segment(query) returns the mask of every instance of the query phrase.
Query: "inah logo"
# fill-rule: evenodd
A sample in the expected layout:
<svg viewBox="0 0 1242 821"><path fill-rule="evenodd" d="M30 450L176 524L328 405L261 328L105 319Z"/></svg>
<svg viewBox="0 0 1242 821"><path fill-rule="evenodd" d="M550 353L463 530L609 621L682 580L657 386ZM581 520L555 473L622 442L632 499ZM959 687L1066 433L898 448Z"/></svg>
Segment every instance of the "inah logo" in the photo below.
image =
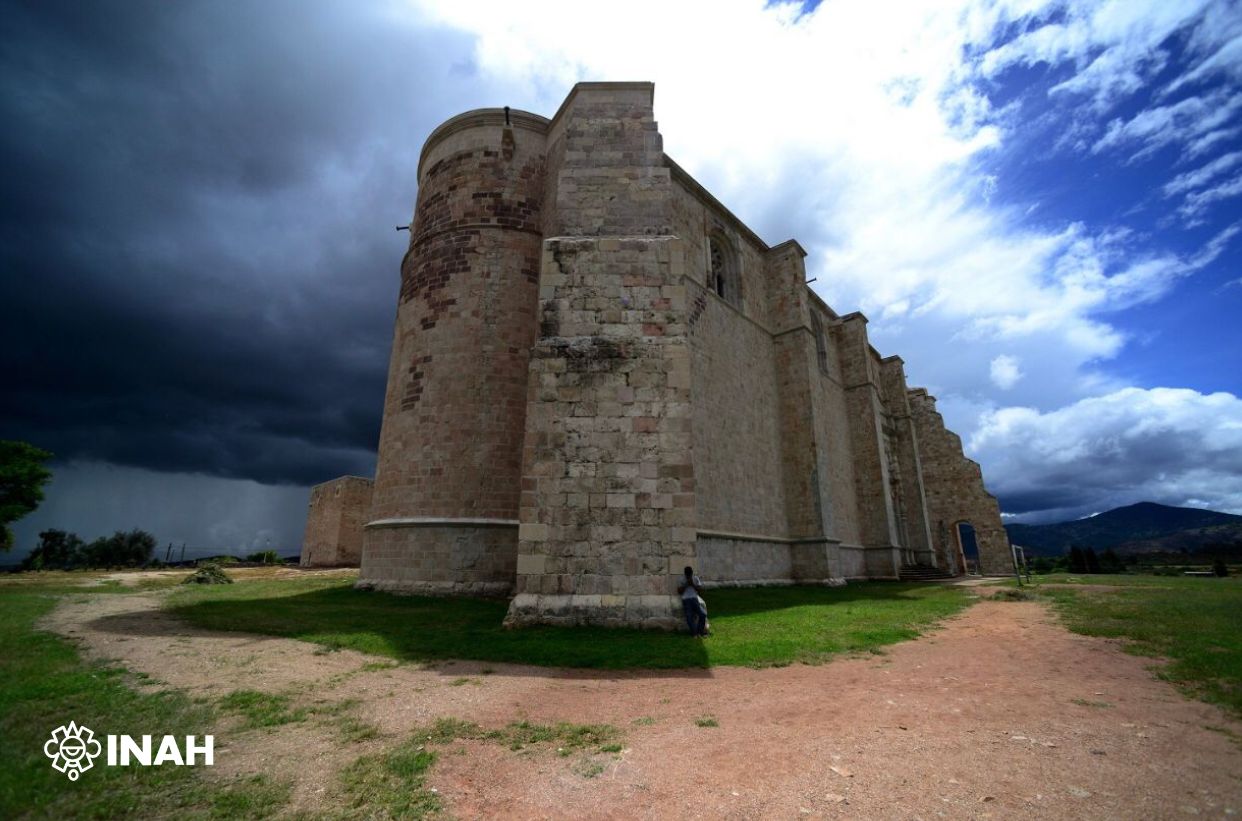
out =
<svg viewBox="0 0 1242 821"><path fill-rule="evenodd" d="M164 735L155 746L151 735L143 735L136 739L128 735L108 734L106 738L107 766L157 766L168 764L179 766L193 766L199 763L209 766L214 765L214 735L199 736L190 735L184 736L184 754L176 736ZM72 722L55 730L44 746L44 752L51 759L56 770L66 773L70 780L76 781L82 772L92 767L93 759L101 754L102 746L90 729Z"/></svg>
<svg viewBox="0 0 1242 821"><path fill-rule="evenodd" d="M93 760L101 754L101 746L90 729L72 722L57 728L44 746L44 753L51 759L55 769L66 774L71 781L76 781L81 772L91 768Z"/></svg>

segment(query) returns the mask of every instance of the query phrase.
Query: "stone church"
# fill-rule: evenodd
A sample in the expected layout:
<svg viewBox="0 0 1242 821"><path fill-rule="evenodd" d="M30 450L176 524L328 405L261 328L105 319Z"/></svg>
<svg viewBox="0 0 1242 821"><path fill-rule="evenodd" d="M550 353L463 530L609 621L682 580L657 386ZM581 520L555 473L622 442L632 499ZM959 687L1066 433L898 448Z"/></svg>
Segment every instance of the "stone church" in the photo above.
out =
<svg viewBox="0 0 1242 821"><path fill-rule="evenodd" d="M430 134L419 157L417 206L404 259L375 478L344 477L313 488L302 561L306 565L360 565L359 586L415 593L512 596L508 623L673 626L680 616L674 583L686 564L714 585L837 584L856 579L893 579L937 568L944 574L1010 572L1012 559L996 501L924 389L907 387L901 358L880 355L868 342L866 316L836 313L806 285L805 252L793 239L769 246L662 151L650 83L579 83L551 119L510 109L479 109L449 119Z"/></svg>

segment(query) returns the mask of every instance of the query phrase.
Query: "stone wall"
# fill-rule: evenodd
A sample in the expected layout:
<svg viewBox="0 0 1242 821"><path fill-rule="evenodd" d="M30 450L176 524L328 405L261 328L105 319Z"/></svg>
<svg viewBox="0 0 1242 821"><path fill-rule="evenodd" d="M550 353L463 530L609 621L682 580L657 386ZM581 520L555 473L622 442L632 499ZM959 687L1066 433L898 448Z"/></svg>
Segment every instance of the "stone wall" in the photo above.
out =
<svg viewBox="0 0 1242 821"><path fill-rule="evenodd" d="M508 594L512 589L516 568L518 521L451 519L437 520L429 517L420 520L388 523L381 521L368 527L366 547L366 575L358 583L359 588L430 595L472 595L495 596Z"/></svg>
<svg viewBox="0 0 1242 821"><path fill-rule="evenodd" d="M346 476L311 487L307 520L301 555L300 564L305 567L357 566L360 562L363 542L363 528L369 512L372 496L372 481L361 477Z"/></svg>
<svg viewBox="0 0 1242 821"><path fill-rule="evenodd" d="M911 413L903 362L900 357L890 356L880 361L881 390L886 410L885 433L889 449L890 467L888 478L901 545L906 549L905 559L907 563L934 564L932 552L930 526L927 516L922 469L918 449L918 439Z"/></svg>
<svg viewBox="0 0 1242 821"><path fill-rule="evenodd" d="M697 542L697 558L696 571L706 587L726 587L792 584L794 577L793 553L789 542L768 540L746 535L711 534L700 531Z"/></svg>
<svg viewBox="0 0 1242 821"><path fill-rule="evenodd" d="M513 526L518 517L528 358L538 324L536 312L542 234L546 120L528 113L486 109L453 118L432 133L419 162L419 194L408 251L401 267L401 285L379 449L373 504L361 562L360 584L423 591L493 588L515 561ZM462 541L460 526L509 529L508 536L489 531L477 549L500 551L495 557L456 556Z"/></svg>
<svg viewBox="0 0 1242 821"><path fill-rule="evenodd" d="M924 479L926 502L934 553L938 564L957 573L964 572L960 544L957 534L957 523L965 522L973 525L978 546L981 572L990 575L1007 574L1013 572L1012 555L996 499L985 491L979 465L964 456L960 437L945 428L943 419L935 407L935 399L922 389L912 389L908 393Z"/></svg>
<svg viewBox="0 0 1242 821"><path fill-rule="evenodd" d="M884 432L886 410L879 382L878 361L868 342L865 316L855 313L841 317L831 330L836 340L843 381L847 412L845 422L848 426L856 493L860 537L864 549L865 574L869 577L895 578L901 568L900 541L889 479L892 461Z"/></svg>
<svg viewBox="0 0 1242 821"><path fill-rule="evenodd" d="M363 541L360 585L415 593L515 593L507 622L663 626L678 623L675 581L686 563L716 584L839 583L844 578L893 578L903 563L933 560L957 568L945 534L959 520L974 524L990 572L1008 555L994 501L925 393L908 391L900 358L880 356L869 344L862 314L839 316L806 286L805 251L793 240L770 247L663 152L650 83L577 84L551 121L525 112L484 109L454 117L431 133L419 161L419 196L401 283L375 485ZM307 532L335 528L327 507ZM719 297L713 279L728 285Z"/></svg>
<svg viewBox="0 0 1242 821"><path fill-rule="evenodd" d="M694 464L699 529L780 537L788 536L782 457L780 401L771 335L716 295L692 281L687 281L693 397Z"/></svg>
<svg viewBox="0 0 1242 821"><path fill-rule="evenodd" d="M817 347L821 342L824 348L822 364L817 350L815 368L812 377L811 396L816 412L814 421L817 450L823 465L821 481L825 486L826 501L831 507L831 527L826 533L839 541L842 548L842 573L846 578L865 577L865 564L861 558L862 540L858 518L857 484L855 478L849 426L842 423L848 416L845 387L842 381L840 354L836 336L829 331L838 318L815 302L811 307L816 317L808 331Z"/></svg>
<svg viewBox="0 0 1242 821"><path fill-rule="evenodd" d="M685 337L685 297L679 241L670 237L554 238L545 243L542 334L532 351L515 597L506 622L674 627L679 621L674 585L682 567L695 561L695 480L691 454L690 353Z"/></svg>
<svg viewBox="0 0 1242 821"><path fill-rule="evenodd" d="M687 340L684 244L671 234L671 185L653 112L653 86L648 83L594 83L577 85L550 124L549 134L560 157L547 171L557 176L554 235L545 239L539 286L539 334L530 356L515 595L506 622L674 627L680 616L674 588L682 567L693 562L695 547L695 483L691 453L690 352Z"/></svg>

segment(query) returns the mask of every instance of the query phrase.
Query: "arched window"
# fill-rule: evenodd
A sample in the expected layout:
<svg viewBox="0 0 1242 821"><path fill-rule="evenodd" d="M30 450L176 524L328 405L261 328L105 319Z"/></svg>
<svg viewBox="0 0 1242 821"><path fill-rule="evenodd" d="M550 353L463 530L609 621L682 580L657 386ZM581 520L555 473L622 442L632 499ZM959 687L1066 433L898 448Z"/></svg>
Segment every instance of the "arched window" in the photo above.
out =
<svg viewBox="0 0 1242 821"><path fill-rule="evenodd" d="M740 283L733 252L728 240L718 232L709 235L709 270L708 285L718 296L736 306L740 301Z"/></svg>
<svg viewBox="0 0 1242 821"><path fill-rule="evenodd" d="M819 369L825 376L829 374L827 345L821 320L817 314L812 312L811 317L811 325L815 343Z"/></svg>

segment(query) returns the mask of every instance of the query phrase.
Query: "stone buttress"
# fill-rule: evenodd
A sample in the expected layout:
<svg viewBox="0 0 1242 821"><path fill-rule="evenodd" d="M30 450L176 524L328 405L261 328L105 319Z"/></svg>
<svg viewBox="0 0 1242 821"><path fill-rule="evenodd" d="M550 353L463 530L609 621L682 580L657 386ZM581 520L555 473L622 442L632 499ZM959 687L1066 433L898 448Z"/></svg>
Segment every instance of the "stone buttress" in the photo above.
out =
<svg viewBox="0 0 1242 821"><path fill-rule="evenodd" d="M695 542L694 487L690 422L690 365L686 335L682 248L668 224L669 175L653 115L651 83L579 85L553 122L547 138L556 180L555 218L544 243L540 281L539 336L531 353L515 595L506 622L673 627L681 617L674 584L684 565L693 563Z"/></svg>

